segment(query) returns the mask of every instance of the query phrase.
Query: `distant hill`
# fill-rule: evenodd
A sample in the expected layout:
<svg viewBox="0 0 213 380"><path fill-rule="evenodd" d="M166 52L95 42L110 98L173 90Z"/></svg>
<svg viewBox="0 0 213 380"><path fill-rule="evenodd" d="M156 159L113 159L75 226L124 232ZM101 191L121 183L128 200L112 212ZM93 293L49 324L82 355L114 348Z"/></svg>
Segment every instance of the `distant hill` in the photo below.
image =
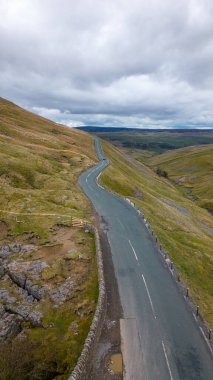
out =
<svg viewBox="0 0 213 380"><path fill-rule="evenodd" d="M140 150L155 153L162 153L171 150L196 145L213 144L213 130L184 129L160 130L140 129L132 128L96 127L90 126L88 127L79 128L90 133L94 133L103 139L108 141L118 147L130 150Z"/></svg>
<svg viewBox="0 0 213 380"><path fill-rule="evenodd" d="M161 129L155 128L157 129L143 128L123 127L111 127L91 126L80 126L75 128L78 129L91 133L117 132L128 132L126 131L142 133L146 132L153 133L163 133L167 132L172 133L188 133L190 132L200 134L207 132L213 133L213 128L212 130L208 129L191 129L187 128L173 129Z"/></svg>
<svg viewBox="0 0 213 380"><path fill-rule="evenodd" d="M134 129L128 128L110 127L106 127L88 126L79 126L81 127L76 127L76 129L79 129L86 132L90 133L94 133L111 132L119 132L127 130L131 130L132 131Z"/></svg>

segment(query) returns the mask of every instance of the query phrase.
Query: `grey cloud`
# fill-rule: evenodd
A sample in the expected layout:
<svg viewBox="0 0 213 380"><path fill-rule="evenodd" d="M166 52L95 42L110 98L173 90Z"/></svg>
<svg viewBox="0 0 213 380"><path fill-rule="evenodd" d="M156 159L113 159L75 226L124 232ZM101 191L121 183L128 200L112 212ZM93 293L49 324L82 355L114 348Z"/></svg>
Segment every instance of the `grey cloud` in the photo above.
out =
<svg viewBox="0 0 213 380"><path fill-rule="evenodd" d="M119 125L172 127L178 125L211 126L213 119L213 7L211 0L163 0L131 0L77 0L39 0L31 2L24 0L1 0L0 7L1 16L0 25L0 79L1 95L46 116L69 125L97 123Z"/></svg>

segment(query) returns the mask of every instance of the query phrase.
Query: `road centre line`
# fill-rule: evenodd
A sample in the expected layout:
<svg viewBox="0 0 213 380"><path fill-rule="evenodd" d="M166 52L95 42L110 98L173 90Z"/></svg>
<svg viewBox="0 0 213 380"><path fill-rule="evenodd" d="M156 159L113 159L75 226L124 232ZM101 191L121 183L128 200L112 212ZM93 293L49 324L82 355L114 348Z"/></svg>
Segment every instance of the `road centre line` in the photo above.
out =
<svg viewBox="0 0 213 380"><path fill-rule="evenodd" d="M143 280L148 296L150 303L155 319L157 319L154 308L153 304L149 291L145 278L143 274L141 274Z"/></svg>
<svg viewBox="0 0 213 380"><path fill-rule="evenodd" d="M138 261L138 258L134 248L132 245L131 241L129 240L128 240L134 254L137 261Z"/></svg>
<svg viewBox="0 0 213 380"><path fill-rule="evenodd" d="M164 343L162 340L162 345L166 361L170 377L171 380L173 380L173 378L169 362L165 347Z"/></svg>
<svg viewBox="0 0 213 380"><path fill-rule="evenodd" d="M123 230L125 230L123 223L121 222L119 218L117 219Z"/></svg>

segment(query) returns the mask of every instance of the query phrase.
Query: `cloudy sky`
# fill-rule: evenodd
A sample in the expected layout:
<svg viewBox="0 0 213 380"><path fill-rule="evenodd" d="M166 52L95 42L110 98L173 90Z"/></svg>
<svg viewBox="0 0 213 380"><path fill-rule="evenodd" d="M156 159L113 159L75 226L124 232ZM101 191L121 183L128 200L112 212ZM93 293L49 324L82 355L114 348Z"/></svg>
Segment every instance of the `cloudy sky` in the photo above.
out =
<svg viewBox="0 0 213 380"><path fill-rule="evenodd" d="M213 127L213 0L50 0L0 0L0 96L7 98L35 112L59 122L72 126L81 125L129 126L150 128L175 127Z"/></svg>

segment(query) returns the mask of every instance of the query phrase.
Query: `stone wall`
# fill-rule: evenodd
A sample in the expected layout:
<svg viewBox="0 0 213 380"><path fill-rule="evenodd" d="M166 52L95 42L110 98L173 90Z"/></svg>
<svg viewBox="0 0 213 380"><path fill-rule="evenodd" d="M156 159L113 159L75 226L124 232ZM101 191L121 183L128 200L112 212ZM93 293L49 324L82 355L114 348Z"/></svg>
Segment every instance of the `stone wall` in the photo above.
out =
<svg viewBox="0 0 213 380"><path fill-rule="evenodd" d="M93 231L94 229L96 244L96 253L98 270L99 286L99 296L97 305L94 317L87 337L81 354L75 367L68 380L84 380L88 379L88 374L90 371L91 360L100 334L105 316L106 306L106 294L104 277L102 252L101 250L99 234L97 229L92 227Z"/></svg>

